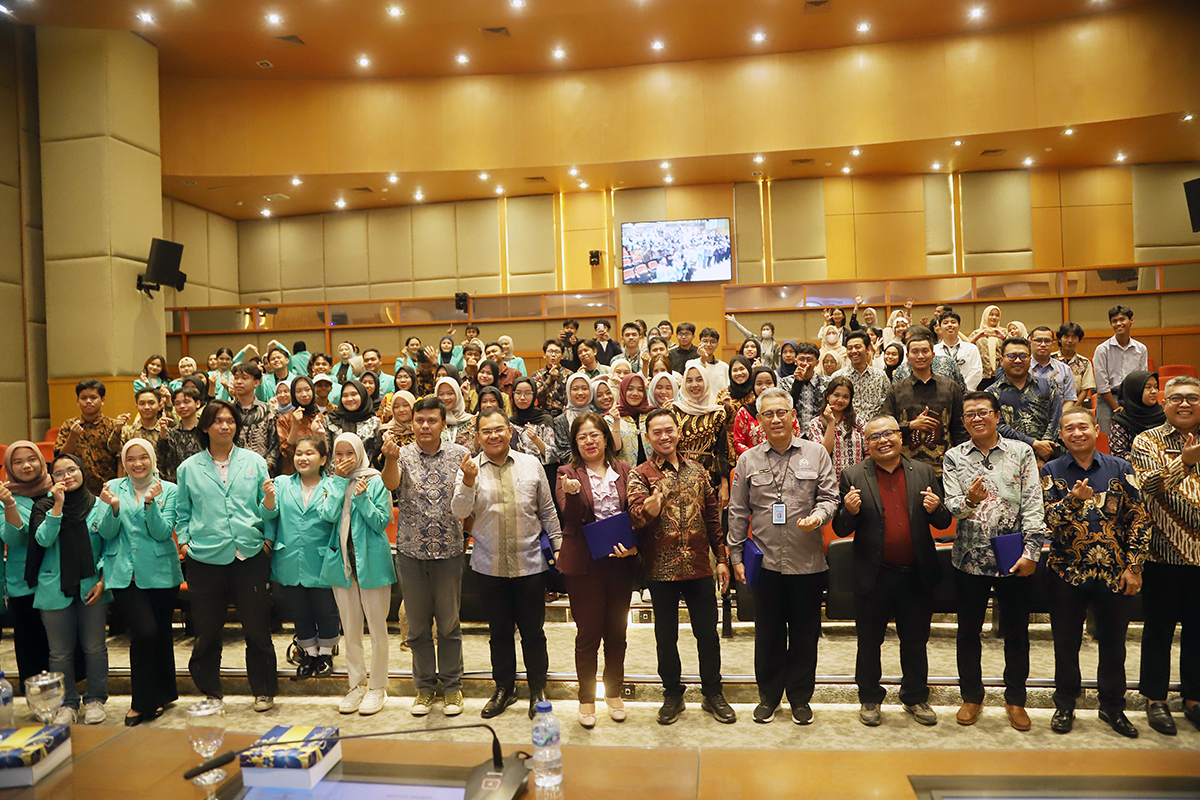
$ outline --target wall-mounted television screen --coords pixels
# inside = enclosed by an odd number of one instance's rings
[[[732,279],[730,220],[727,218],[621,223],[623,283],[628,284],[716,281],[728,281]]]

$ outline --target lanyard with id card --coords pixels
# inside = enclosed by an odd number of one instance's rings
[[[777,490],[777,495],[776,502],[772,504],[771,508],[772,518],[772,524],[777,525],[784,525],[787,521],[787,514],[786,505],[782,500],[783,482],[791,468],[790,463],[790,459],[785,455],[783,465],[783,474],[777,476],[774,465],[770,465],[773,481]],[[768,451],[768,463],[771,458]]]

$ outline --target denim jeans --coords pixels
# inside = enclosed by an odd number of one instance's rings
[[[75,685],[78,677],[75,673],[75,648],[78,641],[83,648],[86,666],[86,687],[83,702],[98,701],[102,703],[107,700],[108,658],[106,643],[107,603],[85,605],[78,596],[66,608],[58,610],[40,610],[46,631],[50,649],[50,670],[63,673],[65,690],[63,705],[78,709],[82,701]]]

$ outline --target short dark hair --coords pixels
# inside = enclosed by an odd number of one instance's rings
[[[296,340],[293,344],[293,353],[303,352],[307,350],[306,342],[303,340]]]
[[[1060,340],[1068,335],[1073,334],[1080,340],[1085,339],[1085,333],[1081,326],[1074,322],[1069,321],[1059,326],[1056,338]]]
[[[300,443],[307,442],[312,444],[322,458],[328,458],[328,444],[325,437],[310,436],[302,436],[293,444],[292,448],[293,452]]]
[[[1124,305],[1119,304],[1109,309],[1108,313],[1108,317],[1110,321],[1116,316],[1123,315],[1132,320],[1134,316],[1133,310],[1129,307]]]
[[[859,329],[852,331],[847,335],[843,344],[847,345],[851,340],[858,339],[862,341],[864,346],[869,349],[871,346],[870,335],[864,330]]]
[[[768,321],[763,323],[760,327],[760,332],[763,327],[769,328],[773,336],[776,330],[774,323]]]
[[[1022,346],[1031,352],[1032,348],[1028,339],[1024,337],[1007,337],[1002,342],[1000,350],[1001,355],[1004,355],[1010,345]]]
[[[252,362],[243,362],[233,365],[230,373],[235,375],[241,373],[248,375],[257,381],[261,381],[263,374],[261,368],[256,364]]]
[[[673,329],[669,319],[662,319],[656,327],[659,327],[660,329],[665,326],[669,329]]]
[[[594,321],[593,326],[594,329],[600,326],[603,326],[607,329],[611,329],[611,323],[606,319],[599,319]]]
[[[273,353],[277,351],[283,354],[286,358],[290,359],[290,355],[288,353],[282,346],[275,345],[268,349],[267,356],[268,361]]]
[[[1053,335],[1053,330],[1049,327],[1044,325],[1040,325],[1031,330],[1029,335],[1031,335],[1040,331],[1044,331]]]
[[[1073,404],[1063,409],[1060,418],[1060,427],[1062,421],[1071,415],[1085,415],[1093,425],[1098,424],[1095,415],[1092,410],[1084,406]]]
[[[660,407],[652,410],[645,416],[645,425],[647,430],[653,420],[663,416],[669,417],[678,427],[678,423],[674,412],[670,409]]]
[[[577,331],[579,327],[579,322],[575,319],[568,318],[563,323],[563,327],[572,327]]]
[[[807,341],[801,341],[795,347],[796,355],[806,354],[818,359],[820,356],[820,350],[814,343]]]
[[[542,348],[542,352],[546,353],[549,347],[552,346],[556,347],[562,350],[562,340],[556,339],[547,339],[543,344]]]
[[[184,386],[181,386],[174,391],[171,398],[177,403],[178,396],[181,394],[194,400],[198,403],[202,400],[200,393],[193,385],[188,385]]]
[[[720,333],[715,328],[709,327],[704,327],[699,334],[699,338],[703,339],[706,337],[712,337],[716,342],[720,342]]]
[[[373,352],[382,359],[382,355],[379,349],[371,347],[373,348],[367,348],[363,350],[361,355],[365,356],[368,352]]]
[[[464,327],[464,332],[468,332],[474,330],[477,334],[481,331],[477,323],[469,323]]]
[[[665,347],[669,348],[670,346],[666,339],[660,336],[654,336],[649,339],[647,346],[648,349],[656,343],[661,343]]]
[[[446,419],[447,410],[443,402],[434,395],[426,395],[417,400],[412,411],[414,418],[418,411],[429,410],[436,410],[440,413],[443,423]]]
[[[106,396],[106,388],[103,382],[97,379],[91,378],[86,378],[78,381],[75,388],[77,399],[83,391],[90,390],[95,390],[102,399]]]
[[[953,319],[957,322],[961,324],[961,316],[951,308],[948,308],[939,315],[939,320]]]
[[[233,352],[229,347],[220,347],[215,351],[215,356],[219,358],[223,353],[229,355],[232,360],[235,354]]]
[[[470,352],[474,352],[482,356],[483,350],[478,344],[472,341],[462,345],[462,353]]]
[[[223,409],[228,410],[232,415],[235,425],[234,441],[236,442],[242,427],[242,419],[240,411],[233,402],[221,399],[213,399],[204,407],[197,424],[198,436],[204,449],[208,449],[210,443],[208,430],[214,423],[219,412]]]
[[[680,323],[676,326],[676,333],[689,332],[694,334],[696,330],[696,327],[694,323],[685,321]]]
[[[594,352],[599,352],[600,348],[598,341],[593,338],[587,338],[589,339],[584,339],[577,342],[577,346],[586,346]]]
[[[135,392],[135,402],[143,394],[151,394],[157,400],[159,396],[159,393],[157,389],[149,387],[143,387]]]
[[[410,335],[404,340],[405,348],[413,339],[417,340],[418,344],[421,344],[421,340],[419,336],[414,335]]]
[[[1000,412],[1000,402],[998,396],[986,391],[972,391],[965,394],[963,398],[963,404],[969,401],[987,401],[994,412]]]
[[[623,335],[625,330],[633,328],[631,329],[637,330],[641,335],[641,328],[634,322],[627,322],[622,325],[621,331]]]
[[[511,427],[511,421],[509,417],[502,407],[481,410],[475,417],[475,429],[477,433],[479,432],[483,419],[499,415],[503,419],[506,425]]]
[[[491,347],[498,347],[503,353],[503,347],[500,343],[496,341],[488,342],[484,345],[484,351]]]
[[[920,341],[927,341],[932,348],[935,342],[933,334],[927,327],[921,326],[914,326],[909,329],[905,338],[904,342],[910,350],[913,342]]]
[[[333,363],[334,363],[331,355],[323,352],[319,352],[314,354],[311,354],[307,370],[310,377],[315,375],[313,368],[313,366],[318,359],[323,359],[332,367]]]
[[[611,430],[601,415],[590,411],[579,414],[571,424],[569,433],[570,439],[569,443],[571,460],[571,465],[577,469],[583,467],[585,463],[576,440],[580,429],[584,424],[591,423],[600,431],[604,438],[605,444],[604,462],[608,467],[615,467],[618,457],[615,451],[615,443]]]

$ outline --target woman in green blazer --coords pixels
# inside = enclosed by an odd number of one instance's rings
[[[120,454],[126,477],[107,482],[107,488],[117,498],[118,526],[107,526],[100,532],[107,540],[104,563],[107,584],[130,632],[131,708],[125,718],[125,725],[133,726],[158,717],[166,706],[178,699],[172,629],[172,618],[180,584],[183,578],[173,533],[175,528],[177,487],[172,482],[160,480],[157,474],[156,449],[148,440],[134,438],[125,444]]]
[[[336,541],[334,524],[321,515],[329,496],[342,497],[345,487],[334,486],[333,479],[322,475],[328,452],[326,439],[307,436],[298,439],[293,446],[295,473],[264,482],[263,516],[269,529],[275,528],[271,578],[281,584],[293,619],[300,656],[295,680],[331,675],[333,668],[332,655],[339,638],[339,613],[333,593],[321,576],[324,555]]]
[[[37,583],[26,583],[25,572],[29,520],[35,501],[47,495],[53,483],[47,465],[36,444],[27,440],[19,440],[12,443],[5,452],[3,462],[8,481],[0,486],[0,502],[4,507],[4,525],[0,533],[7,551],[4,570],[4,580],[9,618],[13,628],[13,641],[22,695],[26,679],[49,669],[49,647],[40,613],[34,606],[34,590]]]
[[[321,516],[337,526],[337,536],[328,550],[323,577],[332,585],[345,637],[345,647],[350,689],[339,705],[339,713],[376,714],[385,705],[388,674],[388,644],[386,620],[392,584],[396,582],[395,566],[386,530],[391,518],[392,499],[378,471],[370,467],[362,440],[354,433],[343,433],[335,440],[333,452],[335,475],[330,478],[332,490],[324,506]],[[368,680],[362,642],[364,617],[371,637],[372,661]]]
[[[52,720],[53,724],[75,724],[81,699],[77,691],[74,665],[76,644],[81,643],[85,656],[86,690],[83,698],[85,723],[96,724],[104,721],[107,696],[108,662],[105,637],[108,605],[113,598],[104,585],[102,573],[104,544],[101,531],[117,526],[117,499],[105,485],[98,500],[87,488],[84,463],[75,455],[61,455],[52,462],[51,475],[54,482],[50,495],[35,502],[30,518],[25,575],[28,583],[35,584],[34,604],[41,612],[50,647],[50,669],[64,674],[64,703]]]

